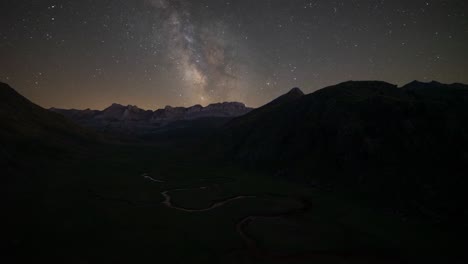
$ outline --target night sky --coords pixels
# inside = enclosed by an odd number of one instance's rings
[[[286,0],[96,0],[52,1],[46,0],[0,0],[0,81],[8,83],[31,100],[44,107],[103,109],[112,103],[131,104],[147,109],[161,108],[166,105],[185,106],[225,101],[240,101],[254,107],[261,105],[297,86],[308,92],[347,80],[382,80],[401,85],[414,80],[468,83],[468,1],[370,0],[322,1]]]

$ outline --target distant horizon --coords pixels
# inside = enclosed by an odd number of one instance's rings
[[[205,108],[212,105],[225,104],[231,104],[235,103],[242,104],[247,108],[251,108],[254,109],[258,107],[251,107],[241,102],[237,102],[231,101],[233,102],[225,102],[211,103],[205,106],[198,104],[197,104],[190,106],[177,106],[165,105],[167,106],[161,108],[149,109],[140,107],[137,105],[127,104],[113,103],[107,107],[100,109],[84,108],[86,109],[66,108],[59,108],[55,107],[45,108],[47,109],[68,110],[76,110],[83,111],[87,110],[96,111],[103,111],[110,107],[116,105],[124,107],[135,107],[142,110],[147,111],[152,111],[154,112],[158,110],[163,110],[169,107],[174,108],[191,108],[196,106],[200,106],[203,108]]]
[[[110,107],[115,104],[126,107],[131,106],[136,107],[142,110],[149,111],[155,111],[163,109],[167,107],[180,108],[188,108],[193,107],[199,105],[205,107],[215,104],[232,103],[239,103],[244,104],[246,108],[251,108],[255,109],[260,107],[270,102],[278,97],[287,93],[295,88],[299,88],[305,95],[310,94],[328,87],[348,82],[383,82],[397,86],[397,88],[401,88],[413,82],[427,83],[432,83],[432,82],[451,85],[454,84],[466,84],[462,82],[441,82],[437,80],[433,80],[423,81],[416,79],[403,84],[396,84],[391,82],[379,80],[349,80],[340,82],[333,84],[328,85],[310,92],[306,92],[303,87],[296,86],[286,89],[286,91],[268,100],[264,103],[257,106],[253,106],[249,105],[244,102],[240,101],[226,101],[214,102],[203,105],[204,104],[182,105],[173,105],[167,104],[163,106],[159,107],[152,108],[141,106],[137,104],[128,103],[112,102],[106,106],[98,108],[88,107],[62,107],[52,106],[46,107],[42,105],[38,102],[33,99],[22,93],[20,88],[10,84],[10,83],[0,79],[0,83],[4,83],[8,85],[23,96],[30,100],[34,103],[46,109],[74,110],[78,110],[82,111],[85,110],[102,111]]]

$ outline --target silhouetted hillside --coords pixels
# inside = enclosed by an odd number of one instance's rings
[[[25,227],[35,224],[37,217],[32,216],[33,212],[41,205],[44,194],[50,192],[54,185],[58,189],[72,183],[72,179],[65,174],[55,178],[50,176],[52,171],[60,166],[67,158],[80,156],[88,147],[100,141],[100,137],[78,126],[61,115],[51,112],[36,105],[19,94],[7,84],[0,83],[0,173],[2,177],[1,193],[2,209],[7,218],[6,230],[3,231],[2,246],[5,241],[9,247],[31,230]],[[44,169],[54,163],[54,169]]]
[[[407,205],[435,218],[466,216],[466,210],[461,202],[464,197],[468,162],[468,86],[460,84],[446,85],[434,82],[426,83],[413,82],[401,88],[386,82],[347,82],[332,86],[273,107],[269,104],[227,124],[218,142],[226,155],[255,166],[266,165],[269,169],[274,168],[287,176],[301,176],[313,181],[341,186],[379,197],[391,205]]]
[[[2,151],[4,155],[8,155],[9,151],[25,151],[29,149],[34,149],[38,150],[43,147],[68,147],[79,144],[96,141],[98,136],[78,126],[61,115],[49,111],[38,106],[26,99],[5,83],[0,83],[0,137],[2,140]]]
[[[293,102],[301,98],[305,94],[297,87],[292,89],[287,93],[281,96],[261,107],[253,110],[247,114],[243,116],[233,119],[226,127],[226,131],[231,128],[236,129],[241,129],[241,127],[247,129],[254,127],[259,118],[263,116],[268,116],[271,112],[275,111],[279,108],[286,104]]]

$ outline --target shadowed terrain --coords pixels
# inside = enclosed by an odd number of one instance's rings
[[[325,185],[331,184],[337,188],[345,188],[381,200],[385,205],[413,212],[417,211],[437,221],[458,221],[463,225],[468,212],[462,201],[465,196],[466,176],[467,171],[465,165],[468,161],[468,86],[460,84],[445,85],[435,82],[427,83],[413,82],[400,88],[384,82],[348,82],[326,88],[305,96],[293,90],[278,101],[266,105],[230,122],[219,135],[221,152],[254,167],[263,166],[286,177],[294,177]]]
[[[42,260],[77,263],[137,263],[150,261],[176,263],[402,263],[449,261],[463,263],[466,225],[465,193],[467,153],[468,89],[466,85],[414,82],[400,88],[384,82],[346,82],[305,95],[297,88],[266,105],[241,116],[220,122],[217,115],[189,120],[176,120],[167,126],[176,128],[132,139],[85,129],[61,115],[33,104],[4,83],[0,85],[1,148],[4,176],[3,199],[7,223],[1,240],[11,263]]]

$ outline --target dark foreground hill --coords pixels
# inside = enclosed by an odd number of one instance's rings
[[[95,134],[82,128],[61,115],[49,111],[31,102],[18,93],[8,85],[4,83],[0,83],[0,134],[1,154],[4,160],[14,152],[21,152],[24,154],[29,151],[34,152],[37,154],[47,150],[56,148],[67,149],[89,143],[95,142],[100,138]]]
[[[101,137],[81,127],[59,114],[51,112],[33,103],[18,93],[7,84],[0,83],[0,172],[2,184],[0,189],[2,210],[4,215],[9,216],[4,218],[5,223],[2,230],[3,237],[1,246],[7,239],[7,245],[11,245],[11,241],[20,238],[22,233],[31,231],[25,227],[33,222],[32,212],[37,209],[44,196],[53,185],[57,188],[63,188],[56,179],[51,180],[50,174],[58,167],[44,169],[52,163],[61,164],[67,157],[80,155],[90,146],[101,141]],[[63,177],[64,181],[72,180],[68,177]]]
[[[311,182],[322,184],[329,184],[362,194],[367,194],[397,208],[414,209],[439,221],[467,218],[467,210],[462,202],[466,197],[468,153],[468,86],[460,84],[445,85],[435,82],[427,83],[413,82],[400,88],[387,82],[346,82],[303,96],[295,89],[283,97],[288,99],[270,103],[228,123],[218,138],[222,150],[225,155],[251,165],[268,168],[288,177],[301,177]]]
[[[40,164],[45,161],[58,160],[68,155],[75,154],[86,151],[87,147],[91,146],[104,141],[103,137],[76,124],[72,121],[59,114],[52,112],[33,103],[18,93],[8,85],[4,83],[0,83],[0,162],[2,174],[7,176],[3,177],[4,183],[2,186],[8,188],[8,185],[18,181],[20,177],[13,175],[19,172],[26,174],[31,172],[32,164]],[[27,185],[32,182],[30,180]]]

